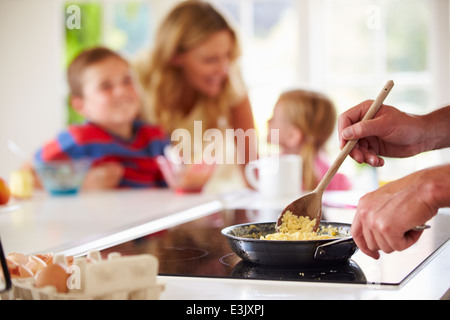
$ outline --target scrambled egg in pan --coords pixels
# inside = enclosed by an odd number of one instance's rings
[[[326,227],[322,225],[319,230],[314,233],[313,229],[316,223],[316,219],[310,220],[310,218],[302,216],[297,216],[293,214],[289,210],[282,216],[282,224],[280,225],[279,232],[266,235],[267,236],[261,236],[260,240],[314,240],[331,239],[338,238],[339,236],[338,228],[331,226]]]

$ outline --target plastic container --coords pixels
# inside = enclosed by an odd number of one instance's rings
[[[81,159],[77,160],[65,160],[46,162],[35,162],[34,165],[38,176],[47,192],[54,196],[69,195],[73,195],[77,194],[91,165],[91,161],[88,159]]]
[[[9,182],[10,186],[11,194],[14,198],[23,199],[27,199],[31,198],[33,194],[34,184],[34,179],[32,171],[28,169],[22,169],[20,170],[16,170],[11,172]]]
[[[215,166],[214,164],[199,163],[197,164],[176,164],[164,156],[157,156],[156,160],[167,184],[172,189],[177,193],[192,193],[201,192],[203,188],[209,180],[214,172]]]

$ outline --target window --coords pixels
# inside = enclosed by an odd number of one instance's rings
[[[431,31],[432,19],[430,2],[425,0],[413,0],[409,1],[399,0],[365,0],[361,1],[347,0],[323,0],[314,9],[318,17],[322,11],[324,27],[314,26],[318,30],[316,38],[323,39],[312,46],[323,54],[313,55],[317,60],[315,64],[315,81],[339,102],[341,108],[346,109],[352,102],[372,97],[387,79],[392,79],[397,83],[388,100],[393,104],[401,106],[409,112],[421,113],[427,112],[432,105],[429,35]]]
[[[124,1],[111,4],[105,8],[106,32],[105,44],[115,50],[119,51],[126,56],[131,58],[143,49],[150,45],[154,31],[153,32],[151,21],[153,21],[151,6],[150,2],[138,1]]]
[[[378,89],[389,79],[393,79],[396,85],[385,102],[400,108],[404,111],[419,114],[429,112],[438,104],[433,79],[439,70],[433,69],[434,53],[437,49],[431,35],[436,31],[434,26],[437,2],[422,0],[365,0],[361,1],[345,0],[323,0],[314,3],[313,16],[317,17],[311,27],[314,29],[315,39],[322,39],[311,43],[311,50],[316,53],[311,55],[313,63],[313,83],[333,98],[340,112],[367,98],[375,98]],[[386,159],[386,167],[376,170],[380,183],[398,178],[420,168],[434,164],[438,161],[434,152],[407,159]],[[348,172],[354,172],[355,162],[350,162]],[[449,48],[448,37],[443,46]],[[448,10],[445,17],[448,23]],[[336,145],[333,153],[337,152]],[[319,26],[320,20],[323,27]]]

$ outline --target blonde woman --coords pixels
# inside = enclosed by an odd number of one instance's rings
[[[314,190],[320,180],[325,174],[329,167],[324,158],[323,151],[325,144],[333,132],[336,120],[336,112],[332,103],[327,97],[322,94],[315,92],[303,90],[292,90],[281,94],[274,108],[273,114],[272,118],[268,121],[268,142],[270,142],[270,130],[279,129],[279,144],[284,154],[300,154],[303,161],[303,190]],[[349,181],[343,174],[337,174],[333,179],[326,190],[348,190],[351,186]]]
[[[176,129],[187,129],[194,137],[194,124],[201,124],[202,134],[208,129],[220,129],[223,133],[225,129],[241,129],[246,131],[254,128],[253,115],[245,86],[241,77],[237,63],[240,51],[236,33],[227,21],[211,4],[201,1],[184,1],[171,10],[158,29],[153,49],[136,67],[144,93],[145,103],[142,115],[144,119],[163,126],[170,137]],[[247,142],[242,150],[237,150],[245,159],[246,164],[255,153],[256,145]],[[217,173],[222,183],[236,179],[235,174],[228,170]],[[204,141],[191,146],[206,145]],[[240,171],[238,179],[243,179]],[[193,153],[200,151],[195,149]]]

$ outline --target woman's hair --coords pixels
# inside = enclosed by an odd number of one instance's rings
[[[244,97],[245,88],[237,67],[236,60],[240,53],[237,36],[234,30],[221,14],[207,2],[191,0],[182,2],[172,9],[159,27],[148,65],[143,67],[136,67],[146,96],[143,117],[148,120],[155,121],[166,129],[169,134],[176,128],[179,121],[185,116],[179,108],[179,103],[182,99],[181,90],[184,81],[180,70],[171,63],[177,53],[187,52],[201,44],[217,32],[225,30],[229,32],[234,42],[229,74],[222,91],[217,97],[208,97],[199,93],[199,101],[203,106],[207,121],[206,128],[218,127],[218,118],[224,115],[228,121],[230,107],[240,102]]]
[[[82,77],[87,68],[108,58],[113,57],[123,61],[124,63],[128,64],[128,61],[123,58],[122,56],[110,49],[103,47],[96,47],[83,51],[73,60],[69,66],[67,73],[67,77],[71,95],[74,96],[83,96],[82,87]]]
[[[303,160],[303,186],[304,190],[313,190],[317,186],[318,180],[314,167],[315,159],[319,151],[325,144],[333,132],[337,116],[335,108],[333,104],[325,95],[315,92],[303,90],[293,90],[281,94],[276,104],[280,103],[286,115],[287,119],[303,133],[303,144],[300,153]]]

